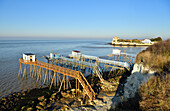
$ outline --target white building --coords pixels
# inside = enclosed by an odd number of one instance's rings
[[[24,53],[23,56],[23,60],[29,62],[35,62],[36,61],[35,54],[29,53]]]
[[[81,55],[81,51],[73,50],[72,52],[72,56],[75,57],[80,57]]]
[[[57,53],[50,53],[50,59],[56,59],[62,56],[60,55],[62,54]]]
[[[119,39],[117,36],[115,36],[112,41],[112,44],[117,43]]]
[[[147,39],[143,39],[145,40],[141,41],[143,43],[152,44],[155,43],[150,41],[152,40]]]
[[[117,49],[113,49],[112,55],[113,54],[120,55],[121,54],[121,50]]]

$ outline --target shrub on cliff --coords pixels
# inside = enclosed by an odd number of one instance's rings
[[[149,81],[141,86],[139,90],[139,95],[141,99],[139,102],[140,109],[143,110],[169,110],[170,108],[170,80],[169,82],[170,78],[170,39],[168,39],[168,40],[160,42],[158,42],[158,43],[148,47],[147,49],[138,54],[136,61],[138,63],[140,63],[142,61],[145,66],[147,66],[152,67],[150,68],[157,71],[157,72]]]
[[[154,45],[150,46],[145,50],[144,50],[137,55],[136,59],[136,63],[141,63],[142,61],[144,65],[150,67],[152,69],[158,71],[156,72],[161,72],[166,69],[166,72],[169,72],[170,70],[170,39],[168,39],[168,40],[156,43]]]
[[[139,94],[141,98],[140,102],[139,100],[140,109],[143,110],[166,110],[170,109],[170,80],[169,82],[170,78],[170,74],[168,74],[164,76],[161,75],[157,76],[153,76],[149,81],[140,87]]]
[[[162,38],[160,37],[155,38],[149,39],[152,41],[162,41]]]

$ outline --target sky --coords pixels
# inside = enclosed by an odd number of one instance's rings
[[[164,39],[170,38],[170,0],[0,0],[0,38],[20,38],[24,39],[31,38],[96,38],[104,38],[109,39],[115,36],[122,38],[134,39],[135,38],[139,39],[148,38],[152,38],[160,36]]]

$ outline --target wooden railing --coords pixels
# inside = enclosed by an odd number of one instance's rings
[[[60,73],[61,74],[69,76],[79,80],[80,83],[88,96],[89,96],[90,100],[93,100],[95,97],[95,93],[94,91],[84,76],[81,72],[66,68],[62,67],[47,63],[39,61],[37,61],[33,62],[21,59],[19,59],[19,62],[24,64],[28,64],[38,66],[46,69],[49,70]]]

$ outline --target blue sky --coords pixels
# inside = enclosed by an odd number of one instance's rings
[[[145,38],[150,38],[160,36],[164,39],[170,38],[170,0],[0,0],[0,38],[11,37],[32,38],[36,37],[43,38],[49,37],[53,38],[104,38],[108,39],[117,36],[121,38],[136,38],[140,39]]]

